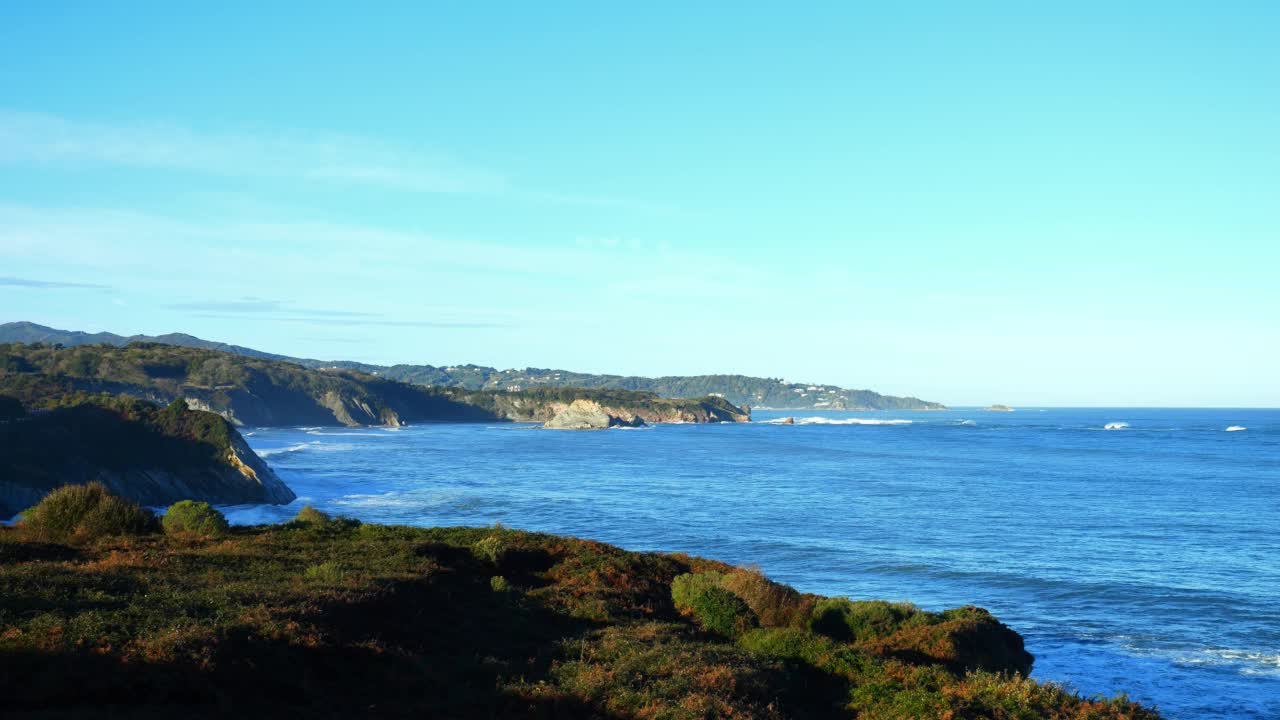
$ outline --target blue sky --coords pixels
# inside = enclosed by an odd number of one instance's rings
[[[597,4],[383,4],[376,14],[311,3],[220,3],[198,12],[148,4],[14,3],[0,13],[0,319],[123,333],[180,331],[293,355],[385,362],[551,367],[648,375],[737,372],[911,394],[952,404],[1280,406],[1280,91],[1280,11],[1274,3],[1075,3],[1056,9],[1017,3],[834,4],[814,7],[660,4],[628,9]]]

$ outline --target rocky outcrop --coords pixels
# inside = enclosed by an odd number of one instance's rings
[[[60,486],[100,481],[114,493],[143,505],[164,506],[185,499],[221,504],[285,504],[296,498],[293,492],[226,421],[207,413],[184,411],[192,417],[175,420],[156,409],[121,411],[86,404],[33,415],[28,420],[0,425],[0,519],[7,519],[36,504],[46,493]]]
[[[582,399],[573,401],[561,409],[544,423],[544,427],[552,429],[606,429],[612,427],[641,427],[647,424],[636,414],[614,408],[606,408],[596,401]]]
[[[649,424],[673,423],[677,424],[694,423],[749,422],[750,411],[734,406],[721,398],[715,397],[687,400],[657,398],[647,394],[621,398],[611,397],[610,393],[594,393],[583,391],[587,396],[569,399],[550,399],[513,393],[500,397],[495,406],[496,412],[504,419],[526,422],[543,422],[545,427],[559,429],[601,429],[611,427],[638,427]]]

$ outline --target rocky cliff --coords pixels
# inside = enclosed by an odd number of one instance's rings
[[[509,420],[543,422],[547,428],[566,429],[601,429],[611,427],[636,427],[657,423],[694,423],[747,422],[751,419],[749,409],[739,408],[721,398],[675,399],[660,398],[649,393],[559,389],[498,396],[494,411]]]
[[[297,497],[224,419],[213,414],[172,407],[164,410],[132,399],[112,399],[105,404],[87,403],[36,413],[26,418],[0,424],[0,518],[8,518],[35,504],[49,491],[62,485],[101,481],[113,492],[143,505],[164,506],[185,498],[220,504],[257,503],[288,503]]]
[[[15,396],[33,407],[46,407],[63,397],[97,393],[126,394],[164,404],[182,398],[190,408],[215,412],[237,425],[258,426],[305,425],[391,425],[425,422],[549,421],[577,399],[594,401],[619,418],[635,416],[646,422],[735,422],[749,419],[749,413],[720,397],[710,396],[694,399],[671,399],[649,392],[604,389],[540,388],[521,390],[472,390],[414,385],[350,370],[305,368],[291,363],[209,350],[153,344],[133,344],[126,347],[87,345],[65,348],[44,345],[0,344],[0,393]]]

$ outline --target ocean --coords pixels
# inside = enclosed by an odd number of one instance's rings
[[[492,524],[597,539],[635,550],[680,551],[758,567],[772,578],[811,593],[909,601],[932,611],[972,603],[987,608],[1025,637],[1037,679],[1058,681],[1086,695],[1124,692],[1174,718],[1280,718],[1280,410],[1022,409],[1009,413],[959,409],[940,412],[756,412],[752,424],[678,425],[595,432],[553,431],[517,424],[428,424],[396,429],[282,428],[245,430],[249,442],[301,497],[291,507],[229,507],[232,522],[255,523],[286,520],[304,503],[366,521],[431,526]]]

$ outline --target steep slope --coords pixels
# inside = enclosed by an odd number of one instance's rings
[[[8,518],[36,503],[46,493],[59,486],[99,480],[115,493],[144,505],[167,505],[185,498],[223,504],[242,503],[288,503],[296,496],[246,444],[237,431],[223,418],[211,413],[188,410],[181,402],[162,409],[150,403],[126,397],[63,397],[55,409],[24,416],[11,412],[9,420],[0,420],[0,518]]]

